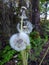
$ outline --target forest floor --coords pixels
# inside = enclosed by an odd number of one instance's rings
[[[42,59],[49,46],[49,40],[43,47],[43,49],[40,55],[41,60]],[[49,65],[49,52],[48,50],[47,54],[44,59],[42,63],[42,65]]]
[[[46,51],[49,46],[49,40],[43,47],[43,49],[41,53],[40,52],[40,57],[38,58],[42,59]],[[43,61],[41,65],[49,65],[49,50]],[[4,65],[16,65],[14,61],[14,59],[11,60]],[[40,62],[38,62],[42,60],[38,60],[37,62],[31,61],[29,65],[39,65]]]

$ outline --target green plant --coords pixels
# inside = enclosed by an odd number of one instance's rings
[[[30,36],[30,41],[32,49],[32,50],[35,52],[31,53],[31,60],[32,60],[36,61],[37,59],[38,56],[39,58],[40,53],[42,50],[42,46],[47,42],[48,38],[46,35],[45,38],[41,38],[39,34],[39,32],[35,31],[31,33]]]
[[[11,59],[12,59],[13,55],[17,52],[14,50],[13,51],[9,45],[7,45],[4,49],[0,51],[0,55],[2,59],[0,61],[0,65],[2,65],[7,62]]]
[[[44,35],[48,35],[49,37],[49,21],[47,20],[45,21],[41,21],[41,29]]]

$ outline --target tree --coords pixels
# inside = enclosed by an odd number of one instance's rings
[[[35,29],[39,31],[39,27],[40,17],[39,6],[39,0],[34,0],[30,1],[32,2],[32,22],[35,26]]]
[[[49,1],[43,1],[45,2],[41,2],[40,5],[40,11],[41,15],[44,14],[44,21],[48,20],[47,19],[48,12],[47,14],[48,10],[49,12],[49,6],[48,8]]]

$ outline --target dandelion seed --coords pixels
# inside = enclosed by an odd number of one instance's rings
[[[26,33],[22,32],[20,32],[20,38],[23,39],[23,40],[26,45],[26,46],[30,45],[30,42],[29,37]]]
[[[19,61],[15,60],[15,64],[16,63]]]
[[[10,1],[8,0],[3,0],[4,3],[8,3]]]
[[[18,55],[16,55],[12,58],[17,58]]]
[[[30,1],[28,0],[26,0],[27,9],[28,8],[29,8]]]
[[[26,9],[24,10],[28,9],[24,6],[22,6],[21,9]]]
[[[15,15],[18,13],[14,12],[14,16]]]
[[[30,31],[31,33],[34,27],[31,23],[32,22],[27,21],[24,21],[23,24],[23,32],[29,34],[30,34]],[[17,29],[20,33],[21,32],[20,25],[22,24],[18,23],[17,25]]]
[[[25,50],[27,45],[30,45],[30,43],[28,35],[22,32],[21,33],[17,34],[19,33],[12,35],[12,37],[10,39],[10,46],[14,49],[18,51],[20,51]]]

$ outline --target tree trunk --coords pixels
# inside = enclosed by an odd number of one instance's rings
[[[3,30],[3,34],[4,32],[5,36],[8,35],[10,36],[10,29],[9,25],[10,27],[10,22],[8,12],[8,7],[6,10],[5,7],[4,2],[3,5],[2,17],[3,21],[2,19]]]
[[[32,24],[36,25],[35,26],[35,28],[38,32],[39,31],[39,27],[40,17],[39,6],[39,0],[33,0],[31,1],[32,5]]]
[[[45,5],[45,22],[47,19],[47,10],[48,2],[46,2]]]

